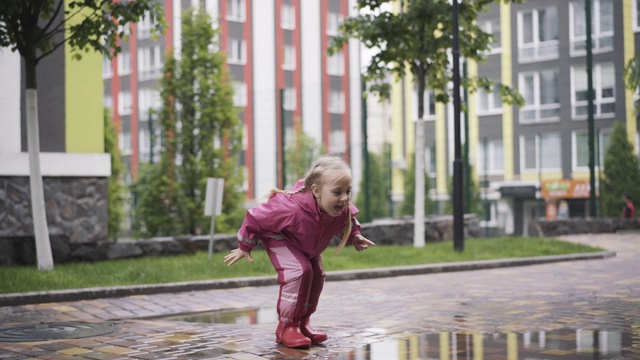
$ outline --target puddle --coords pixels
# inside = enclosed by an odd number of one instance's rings
[[[0,328],[0,342],[35,342],[56,339],[75,339],[106,335],[120,328],[113,322],[103,323],[61,322],[57,323],[26,325],[4,327]]]
[[[621,331],[589,330],[580,329],[576,330],[565,329],[552,331],[489,333],[475,333],[471,331],[412,334],[408,333],[390,333],[384,329],[368,329],[360,334],[354,333],[351,339],[333,339],[338,343],[345,341],[354,345],[367,344],[352,351],[335,353],[336,344],[332,344],[331,338],[326,344],[326,348],[315,347],[311,350],[318,355],[325,352],[333,359],[366,360],[425,359],[456,360],[503,359],[507,360],[526,359],[640,359],[640,327],[636,325]],[[202,323],[246,324],[277,324],[277,313],[275,308],[251,308],[246,309],[193,314],[163,318],[163,320]],[[310,353],[300,352],[301,358],[306,358]]]
[[[387,340],[369,344],[361,348],[340,356],[339,359],[367,360],[422,359],[474,359],[504,359],[508,360],[525,359],[635,359],[640,358],[640,330],[636,328],[626,332],[614,332],[594,330],[561,330],[534,332],[485,334],[446,332],[410,335],[402,339]]]
[[[242,324],[246,325],[265,324],[277,324],[278,317],[276,307],[271,308],[252,308],[236,310],[220,311],[208,312],[168,317],[163,317],[162,320],[173,321],[177,321],[195,323]]]

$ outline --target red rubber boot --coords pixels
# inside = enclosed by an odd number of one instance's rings
[[[281,343],[290,348],[305,348],[311,346],[311,340],[307,337],[302,334],[300,330],[300,322],[293,322],[283,323],[280,321],[276,330],[276,342]]]
[[[328,339],[328,335],[325,333],[319,332],[312,328],[310,324],[310,317],[303,317],[301,323],[301,333],[310,339],[312,344],[318,344]]]

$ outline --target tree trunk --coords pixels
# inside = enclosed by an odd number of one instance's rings
[[[48,230],[46,216],[43,186],[40,164],[39,130],[38,126],[36,68],[35,50],[33,56],[25,55],[26,84],[26,108],[28,148],[29,153],[30,183],[31,201],[38,270],[53,270],[53,261]]]

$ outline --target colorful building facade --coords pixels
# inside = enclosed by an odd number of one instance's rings
[[[469,95],[468,134],[463,134],[463,142],[468,141],[470,162],[473,170],[471,178],[479,184],[482,197],[488,201],[490,217],[486,224],[502,228],[506,233],[527,234],[529,220],[546,215],[545,202],[559,200],[543,198],[542,186],[547,181],[570,180],[581,182],[589,178],[588,155],[586,32],[584,1],[537,0],[520,4],[494,3],[488,13],[481,14],[478,20],[495,38],[485,63],[467,63],[467,76],[487,76],[497,83],[517,88],[526,101],[522,108],[503,103],[497,91],[480,91]],[[596,178],[600,175],[609,135],[616,121],[625,124],[630,140],[638,154],[638,122],[634,108],[634,92],[626,88],[623,74],[626,63],[635,55],[640,36],[639,6],[637,0],[594,0],[592,13],[594,114],[596,166]],[[448,184],[453,176],[454,145],[453,104],[435,103],[433,93],[425,95],[425,113],[426,129],[425,150],[426,168],[431,180],[430,198],[438,204],[449,200]],[[413,128],[417,117],[417,100],[412,79],[407,77],[393,85],[393,160],[395,165],[392,191],[397,202],[402,200],[403,169],[415,148]],[[589,202],[582,191],[580,196],[566,199],[571,216],[589,216]]]
[[[200,9],[212,16],[219,30],[221,47],[227,54],[227,65],[232,76],[235,93],[234,103],[239,108],[244,130],[244,148],[240,164],[245,170],[245,187],[248,202],[260,199],[274,187],[291,186],[282,182],[283,150],[289,146],[293,134],[299,127],[327,152],[343,154],[350,162],[354,171],[354,184],[359,183],[361,163],[359,45],[354,40],[333,56],[328,56],[327,51],[331,38],[337,34],[339,22],[353,11],[355,2],[351,0],[224,0],[191,1],[163,0],[168,28],[166,33],[158,38],[152,37],[150,31],[152,24],[146,19],[131,29],[127,42],[122,42],[123,52],[115,60],[104,59],[103,71],[105,104],[113,109],[113,119],[120,131],[120,146],[128,171],[128,182],[135,181],[140,162],[158,160],[159,142],[152,149],[150,133],[158,132],[150,111],[161,107],[158,88],[165,56],[179,56],[181,39],[180,20],[183,13],[190,8]]]

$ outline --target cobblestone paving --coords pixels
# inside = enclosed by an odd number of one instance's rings
[[[22,326],[68,322],[97,323],[115,321],[115,330],[107,334],[80,338],[39,341],[0,341],[0,359],[289,359],[513,359],[524,358],[547,359],[640,359],[640,233],[569,236],[565,240],[581,242],[617,252],[617,256],[611,258],[496,269],[327,283],[313,322],[317,328],[327,331],[331,337],[325,344],[305,350],[288,349],[274,343],[276,286],[203,291],[57,303],[0,307],[0,331]],[[216,323],[196,323],[186,318],[181,321],[169,320],[169,316],[223,310],[243,310],[216,316]]]

